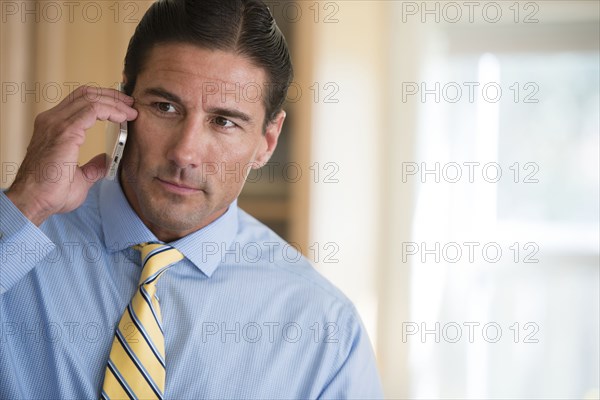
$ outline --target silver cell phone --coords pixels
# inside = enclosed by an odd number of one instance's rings
[[[109,166],[106,177],[110,180],[114,180],[117,175],[119,164],[121,160],[126,142],[128,133],[128,122],[125,121],[119,124],[108,122],[107,131],[107,144],[114,143],[112,153],[109,160]],[[123,85],[121,82],[118,87],[119,91],[123,92]]]

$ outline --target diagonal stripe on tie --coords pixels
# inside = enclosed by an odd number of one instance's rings
[[[126,353],[120,345],[114,343],[108,365],[108,367],[115,378],[122,388],[128,388],[135,399],[158,399],[162,398],[162,394],[156,392],[153,387],[148,381],[144,375],[136,366],[132,359]],[[115,398],[113,388],[105,385],[104,390],[112,400]]]
[[[172,247],[161,243],[142,244],[135,248],[141,251],[142,269],[138,288],[122,316],[116,331],[105,375],[101,397],[108,399],[132,398],[155,399],[162,399],[165,387],[166,368],[166,362],[160,305],[156,296],[156,285],[165,270],[184,258],[182,254]]]
[[[112,389],[110,392],[113,394],[110,397],[103,389],[102,396],[107,399],[124,399],[133,398],[134,396],[133,392],[120,376],[118,372],[116,372],[114,366],[109,359],[105,381],[105,385],[109,385]]]
[[[132,385],[132,389],[135,393],[139,393],[141,389],[145,391],[148,385],[155,392],[157,396],[162,396],[164,389],[163,387],[158,387],[157,383],[164,378],[163,374],[164,368],[157,363],[156,359],[151,356],[153,355],[135,354],[124,340],[122,336],[118,334],[116,336],[117,343],[114,343],[114,351],[111,355],[111,360],[116,367],[116,365],[123,366],[124,364],[124,358],[127,357],[131,360],[143,378],[147,382],[142,382],[138,385],[138,380]],[[145,361],[145,365],[141,363]],[[125,382],[129,384],[129,380]]]
[[[139,288],[141,296],[151,311],[153,315],[157,325],[162,334],[165,335],[162,327],[162,317],[160,313],[160,308],[157,304],[155,296],[150,294],[143,286]]]
[[[122,324],[118,325],[121,332],[128,332],[126,340],[127,339],[129,345],[136,348],[139,351],[143,351],[154,354],[161,364],[164,365],[164,357],[165,353],[164,346],[164,342],[160,336],[154,336],[154,340],[148,333],[147,330],[152,327],[152,323],[148,322],[144,326],[133,311],[131,306],[129,306],[126,313],[125,312],[122,318]]]

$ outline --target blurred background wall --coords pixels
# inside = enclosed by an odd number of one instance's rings
[[[599,178],[600,9],[598,1],[279,1],[266,1],[289,40],[297,74],[286,104],[289,116],[280,147],[265,170],[252,176],[239,202],[299,248],[320,270],[355,302],[374,344],[387,398],[598,398],[600,373]],[[36,113],[54,106],[77,85],[115,86],[120,78],[126,43],[150,1],[1,1],[0,130],[1,187],[9,186],[24,155]],[[83,162],[108,147],[101,122],[89,134],[81,156]]]

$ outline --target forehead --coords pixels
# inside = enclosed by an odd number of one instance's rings
[[[174,43],[156,45],[151,49],[137,78],[136,88],[142,85],[146,88],[154,86],[158,86],[168,91],[175,91],[177,96],[189,102],[216,103],[236,103],[248,107],[255,106],[264,111],[263,103],[268,87],[264,69],[255,65],[248,57],[228,51],[211,50],[189,44]]]

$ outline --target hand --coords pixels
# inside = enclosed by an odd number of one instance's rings
[[[107,167],[104,153],[97,155],[81,167],[77,165],[80,148],[85,138],[85,131],[94,125],[97,120],[107,120],[117,123],[134,120],[137,116],[137,111],[132,107],[134,99],[114,89],[81,86],[75,90],[55,107],[39,114],[35,119],[33,135],[27,150],[25,158],[17,174],[14,182],[6,193],[7,197],[16,205],[25,216],[38,226],[53,214],[69,212],[77,208],[85,201],[88,192],[94,183],[105,176]],[[52,173],[52,176],[45,176],[34,171],[44,171],[48,164],[58,168],[58,174]]]

